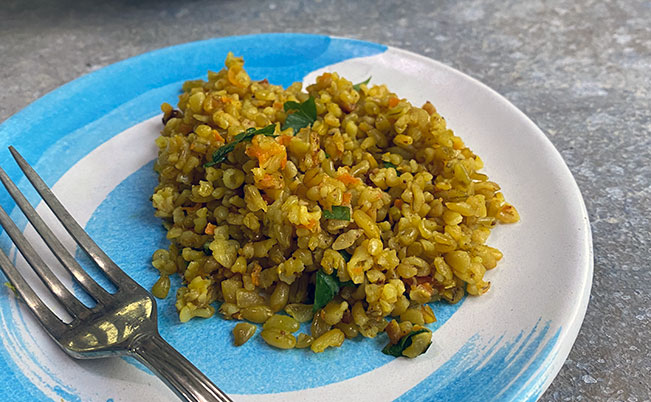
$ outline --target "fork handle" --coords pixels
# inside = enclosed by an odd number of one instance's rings
[[[188,360],[164,340],[160,335],[142,336],[131,351],[136,358],[148,367],[158,376],[183,400],[197,402],[211,402],[215,401],[224,402],[233,402],[230,398]]]

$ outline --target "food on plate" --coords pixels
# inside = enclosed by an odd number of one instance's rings
[[[299,82],[286,88],[251,79],[243,67],[245,61],[229,53],[221,72],[208,72],[207,80],[186,81],[176,109],[168,104],[162,104],[164,127],[156,141],[160,151],[154,167],[160,178],[151,200],[166,229],[170,247],[155,251],[152,262],[161,275],[152,292],[163,299],[170,289],[169,275],[180,275],[183,283],[176,293],[176,306],[182,323],[196,317],[209,318],[217,311],[223,319],[246,320],[233,329],[235,345],[241,345],[256,333],[253,323],[262,324],[260,335],[265,342],[279,349],[308,348],[317,353],[342,344],[346,338],[387,336],[389,342],[382,352],[394,356],[415,357],[427,351],[433,334],[426,326],[436,320],[430,301],[459,302],[466,293],[478,297],[491,288],[485,272],[495,268],[503,253],[486,244],[492,226],[519,221],[517,210],[504,199],[499,186],[480,171],[484,163],[449,128],[430,101],[417,108],[382,85],[369,85],[369,80],[356,85],[335,73],[324,73],[304,90]]]

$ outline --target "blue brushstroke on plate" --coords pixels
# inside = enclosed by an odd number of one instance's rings
[[[547,337],[550,327],[550,322],[541,327],[539,322],[526,334],[523,330],[513,339],[504,340],[503,336],[491,342],[482,351],[481,346],[484,342],[476,334],[451,358],[427,378],[400,397],[397,401],[454,401],[481,402],[491,400],[534,400],[538,395],[528,398],[516,398],[517,393],[531,376],[544,362],[558,339],[561,329],[560,327],[553,336]]]
[[[67,402],[81,402],[81,399],[76,395],[71,393],[67,390],[66,389],[61,387],[62,386],[55,386],[53,389],[61,399]]]

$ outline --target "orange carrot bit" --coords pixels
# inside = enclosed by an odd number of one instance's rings
[[[399,104],[399,100],[397,97],[393,96],[391,98],[390,96],[388,103],[389,107],[393,108]]]
[[[284,146],[287,146],[291,141],[293,137],[288,135],[282,135],[277,137],[276,136],[276,141],[280,144]]]
[[[464,144],[460,137],[458,137],[454,136],[452,139],[453,143],[453,147],[455,150],[459,150],[463,148],[464,148]]]
[[[255,184],[257,184],[259,188],[264,189],[268,188],[269,189],[274,189],[272,188],[278,189],[282,188],[283,184],[282,179],[279,177],[275,177],[272,175],[267,173]]]
[[[254,286],[259,286],[260,282],[259,283],[260,275],[262,269],[261,265],[256,263],[251,273],[251,281]]]
[[[214,138],[219,142],[225,142],[224,138],[221,136],[217,130],[212,130],[213,132]]]
[[[348,206],[349,206],[352,198],[352,194],[349,192],[344,192],[342,198],[342,204]]]
[[[216,227],[216,225],[211,224],[213,223],[208,223],[205,229],[204,233],[208,235],[213,235]]]
[[[298,226],[307,229],[311,231],[315,228],[318,222],[319,221],[312,219],[314,220],[310,220],[308,224],[304,225],[302,224]]]
[[[235,71],[234,69],[229,69],[227,74],[229,82],[234,85],[238,87],[242,88],[246,85],[244,85],[238,81],[237,82],[237,77],[236,77],[239,71]]]
[[[352,273],[356,276],[363,274],[363,266],[361,265],[357,265],[351,269]]]
[[[320,83],[329,82],[329,81],[331,78],[332,74],[328,72],[325,73],[321,75],[322,76],[317,77],[317,82]]]
[[[272,152],[274,150],[264,149],[256,144],[248,147],[245,153],[250,157],[258,159],[258,162],[261,167],[265,167],[270,159],[272,157],[276,154]]]
[[[283,157],[281,161],[281,167],[283,170],[286,166],[287,162],[287,153],[285,152],[283,152]]]
[[[260,179],[260,184],[264,186],[262,187],[270,187],[272,186],[274,181],[274,177],[270,174],[265,174],[261,180]]]
[[[227,103],[231,102],[231,99],[229,97],[225,96],[221,96],[220,101],[221,99],[221,102],[226,104]]]
[[[190,207],[186,207],[186,210],[189,212],[193,212],[201,208],[202,206],[202,204],[197,203]]]
[[[250,157],[260,159],[261,156],[264,155],[264,150],[256,143],[258,142],[253,141],[252,144],[247,147],[245,151],[246,155]]]
[[[342,173],[336,178],[340,181],[346,185],[352,185],[356,184],[360,182],[360,180],[349,173]]]
[[[394,206],[399,209],[401,208],[404,203],[405,202],[401,199],[399,198],[394,201]]]
[[[192,213],[200,209],[202,204],[196,204],[190,207],[182,207],[181,209],[185,210],[188,214]]]

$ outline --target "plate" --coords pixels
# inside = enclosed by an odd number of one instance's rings
[[[163,230],[148,200],[157,179],[152,168],[157,151],[153,141],[161,128],[161,102],[175,104],[183,81],[205,77],[207,70],[219,70],[228,51],[244,57],[250,77],[286,86],[297,80],[309,83],[322,71],[337,71],[356,83],[372,76],[371,84],[383,83],[418,106],[430,99],[452,128],[485,162],[484,172],[501,185],[506,198],[518,208],[522,222],[495,228],[488,242],[505,253],[498,267],[487,275],[493,286],[487,294],[452,306],[437,302],[433,307],[439,321],[433,325],[433,344],[426,354],[414,360],[394,359],[379,352],[386,339],[358,339],[318,355],[304,350],[276,351],[265,345],[259,336],[238,349],[233,347],[230,332],[236,323],[215,318],[180,325],[171,297],[158,303],[161,334],[237,401],[270,400],[374,401],[385,400],[536,400],[546,389],[564,362],[575,339],[586,310],[592,276],[592,246],[588,216],[578,188],[562,158],[535,124],[504,98],[481,83],[439,62],[396,48],[349,39],[303,34],[268,34],[214,39],[161,49],[108,66],[69,83],[38,100],[0,125],[0,162],[40,211],[46,210],[11,159],[6,147],[13,144],[45,179],[66,206],[118,265],[147,289],[158,279],[150,263],[152,251],[165,246]],[[111,401],[148,399],[174,400],[173,394],[144,367],[127,358],[79,361],[68,358],[48,337],[8,288],[0,289],[0,387],[11,400]],[[3,190],[0,201],[31,237],[35,235]],[[3,235],[2,246],[26,273],[25,264]]]

